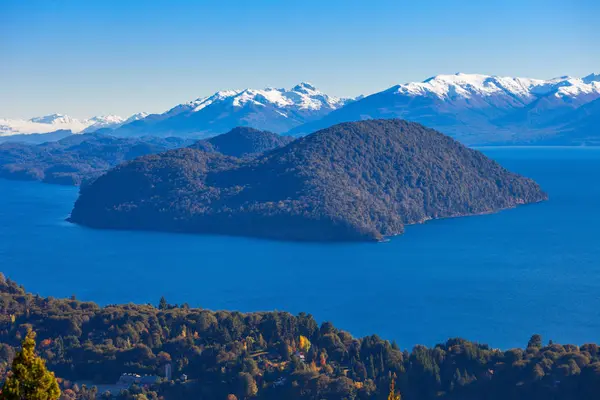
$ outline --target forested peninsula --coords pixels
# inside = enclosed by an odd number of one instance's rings
[[[419,124],[398,120],[369,120],[340,124],[317,132],[255,157],[239,158],[195,146],[141,157],[113,168],[82,190],[69,219],[73,222],[97,228],[134,229],[249,236],[288,240],[329,241],[372,241],[403,233],[405,225],[423,222],[432,219],[488,213],[528,203],[543,201],[548,197],[534,181],[510,172],[478,151],[466,147],[449,137]]]

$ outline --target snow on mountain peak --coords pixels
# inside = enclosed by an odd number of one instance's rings
[[[139,112],[141,113],[136,113],[127,118],[123,123],[128,123],[146,118],[150,114],[146,112]]]
[[[32,118],[28,121],[35,123],[46,124],[67,124],[71,123],[75,120],[69,116],[61,114],[53,113],[55,114],[51,114]]]
[[[103,115],[81,120],[65,115],[55,113],[26,120],[18,119],[0,119],[0,136],[18,134],[40,134],[47,133],[59,130],[69,130],[75,133],[83,133],[92,132],[101,128],[114,128],[121,125],[126,121],[122,117],[114,115]],[[144,118],[148,114],[139,114],[137,118]]]
[[[573,96],[588,93],[600,93],[600,82],[592,82],[593,78],[586,77],[582,79],[565,76],[548,80],[493,76],[478,74],[457,73],[453,75],[439,75],[429,78],[422,82],[415,82],[399,85],[393,88],[397,93],[410,96],[436,97],[443,100],[479,98],[494,96],[509,98],[513,101],[517,99],[522,102],[529,102],[538,96],[553,93],[557,96]]]
[[[211,105],[223,102],[228,102],[235,107],[243,107],[247,105],[264,106],[271,106],[283,109],[314,110],[328,109],[331,110],[336,109],[347,103],[349,99],[335,97],[324,94],[311,84],[307,82],[302,82],[287,91],[287,89],[270,87],[263,89],[226,90],[217,92],[210,96],[199,98],[191,102],[179,105],[166,112],[166,116],[173,116],[186,111],[197,112]]]
[[[434,96],[443,99],[460,97],[464,98],[479,97],[486,97],[496,94],[509,92],[520,98],[526,98],[530,96],[529,89],[537,81],[530,79],[516,78],[492,76],[480,74],[472,74],[459,73],[452,75],[438,75],[430,78],[422,82],[400,85],[397,89],[399,93],[416,96]]]
[[[587,83],[582,79],[575,78],[577,79],[569,79],[562,82],[562,83],[556,90],[555,96],[560,97],[572,97],[582,95],[596,94],[600,95],[600,81],[591,81]]]
[[[101,115],[99,116],[95,116],[87,120],[88,122],[92,122],[92,124],[116,124],[120,123],[124,121],[124,118],[114,115]]]
[[[304,93],[309,92],[318,92],[318,90],[315,86],[308,82],[302,82],[292,88],[291,91],[302,92]]]
[[[74,132],[78,132],[86,128],[86,123],[63,114],[50,114],[45,116],[35,117],[28,120],[20,119],[0,119],[0,135],[26,134],[39,133],[47,133],[59,130],[70,130]]]
[[[84,124],[87,125],[82,131],[84,133],[92,132],[102,128],[114,128],[119,126],[124,123],[125,119],[119,116],[113,115],[102,115],[98,116],[95,116],[91,118],[84,121]]]

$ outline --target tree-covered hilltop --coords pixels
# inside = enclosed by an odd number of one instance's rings
[[[337,125],[315,133],[253,159],[238,161],[196,150],[172,151],[136,159],[111,170],[82,191],[70,218],[74,222],[98,228],[144,229],[241,235],[294,240],[376,240],[403,232],[404,225],[422,222],[430,219],[486,213],[546,199],[546,195],[535,182],[508,171],[479,152],[465,147],[447,136],[418,124],[399,120],[371,120]],[[219,163],[219,169],[210,168],[209,163]]]
[[[597,344],[573,345],[545,344],[537,334],[533,336],[525,348],[502,350],[456,338],[430,348],[418,345],[409,352],[375,335],[358,339],[326,322],[319,326],[312,316],[302,313],[296,316],[283,312],[244,313],[225,311],[212,311],[180,305],[169,305],[165,298],[155,306],[130,304],[101,307],[93,303],[42,297],[28,293],[15,283],[2,277],[0,281],[0,382],[4,378],[21,341],[31,329],[37,332],[39,355],[45,359],[47,367],[59,377],[67,398],[91,399],[95,391],[74,385],[73,381],[90,381],[94,384],[115,383],[122,373],[153,374],[164,376],[165,364],[171,364],[173,382],[162,381],[144,388],[134,385],[115,398],[122,399],[156,398],[160,395],[169,400],[197,398],[208,399],[245,398],[268,399],[384,399],[388,396],[391,376],[396,375],[396,386],[404,400],[450,399],[531,400],[596,399],[600,389],[600,352]]]
[[[191,141],[179,138],[155,138],[151,137],[133,138],[119,138],[102,134],[91,133],[72,135],[58,141],[35,145],[19,143],[8,143],[0,144],[0,177],[9,179],[22,180],[35,180],[49,183],[67,185],[80,185],[83,180],[90,179],[98,176],[110,168],[137,157],[161,152],[166,150],[180,147],[191,144]]]
[[[225,155],[242,158],[252,156],[285,146],[294,140],[291,136],[283,136],[267,131],[262,131],[248,127],[237,127],[226,133],[207,139],[201,140],[190,146],[192,148],[212,152],[217,152]]]

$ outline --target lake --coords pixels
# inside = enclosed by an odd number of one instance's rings
[[[408,228],[405,234],[386,243],[317,244],[295,243],[217,236],[96,230],[76,226],[65,222],[79,189],[37,183],[0,180],[0,272],[24,285],[27,290],[44,296],[67,297],[74,294],[81,300],[92,300],[102,304],[130,302],[157,304],[163,294],[170,303],[185,303],[210,309],[303,311],[313,314],[320,323],[327,320],[357,336],[375,333],[408,349],[417,344],[431,345],[458,336],[503,348],[525,346],[533,332],[556,342],[580,344],[600,341],[600,148],[488,148],[480,149],[509,169],[535,179],[549,193],[550,201],[489,215],[432,221]]]

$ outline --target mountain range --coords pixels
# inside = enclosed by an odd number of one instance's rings
[[[27,120],[19,119],[4,119],[0,118],[0,141],[25,141],[34,142],[42,138],[33,137],[29,141],[25,135],[35,135],[52,134],[49,138],[60,138],[75,133],[88,133],[97,131],[103,129],[113,129],[118,127],[147,117],[148,113],[137,113],[127,118],[123,118],[115,115],[96,116],[88,119],[78,119],[62,114],[52,114],[39,117],[35,117]],[[14,140],[17,136],[19,140]],[[12,136],[13,140],[9,140]]]
[[[308,83],[301,83],[290,89],[267,88],[262,90],[249,89],[220,91],[210,96],[197,99],[188,103],[178,105],[164,113],[151,115],[141,120],[125,124],[114,130],[113,134],[119,136],[136,136],[149,134],[156,136],[185,136],[199,138],[214,136],[240,126],[245,126],[278,133],[284,133],[303,124],[317,120],[355,100],[329,96]]]
[[[488,144],[542,144],[547,141],[564,144],[600,143],[600,133],[597,126],[591,126],[586,121],[598,115],[598,106],[592,106],[600,97],[600,75],[590,75],[584,78],[562,77],[548,80],[502,77],[460,73],[453,75],[439,75],[418,83],[410,83],[396,86],[364,98],[331,113],[319,120],[293,129],[288,134],[300,136],[341,122],[381,118],[401,118],[421,123],[447,134],[467,144],[481,145]]]
[[[365,97],[341,98],[327,95],[308,83],[301,83],[290,89],[270,88],[220,91],[174,107],[161,114],[137,114],[126,119],[114,116],[96,117],[81,121],[59,114],[24,121],[0,120],[0,141],[32,141],[54,140],[51,136],[6,136],[15,134],[48,133],[61,137],[73,133],[101,130],[115,136],[178,136],[198,139],[225,133],[238,126],[245,126],[293,136],[301,136],[343,122],[385,118],[400,118],[421,123],[447,134],[468,145],[505,144],[542,144],[587,145],[600,144],[600,134],[597,122],[600,114],[600,75],[592,74],[582,78],[565,76],[550,80],[457,73],[453,75],[437,75],[424,81],[396,85],[388,89]]]

